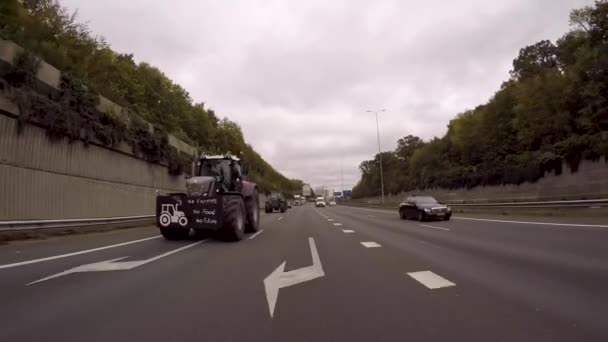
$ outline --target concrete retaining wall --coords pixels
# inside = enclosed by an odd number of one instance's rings
[[[520,185],[488,186],[482,186],[469,189],[448,190],[444,189],[429,189],[421,191],[406,192],[399,194],[386,196],[385,201],[389,203],[399,203],[407,196],[415,194],[428,194],[448,203],[469,202],[496,202],[548,200],[579,199],[608,198],[608,163],[602,158],[599,162],[583,161],[577,173],[571,173],[566,165],[562,166],[564,171],[562,175],[548,174],[535,183],[524,183]],[[380,202],[380,197],[359,199],[366,202]]]
[[[16,133],[16,119],[5,115],[0,115],[0,220],[49,219],[142,215],[153,213],[156,191],[167,192],[183,191],[185,183],[184,176],[170,176],[165,166],[149,163],[132,155],[95,145],[84,146],[81,142],[68,143],[67,139],[51,143],[46,136],[44,129],[28,124],[20,135]]]

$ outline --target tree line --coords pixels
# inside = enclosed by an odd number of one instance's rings
[[[258,182],[262,191],[296,191],[302,182],[286,178],[265,161],[245,140],[238,124],[226,118],[222,118],[204,103],[195,103],[188,92],[170,79],[159,69],[145,62],[135,63],[133,54],[123,54],[113,51],[105,39],[92,33],[86,24],[77,22],[76,13],[71,13],[56,0],[1,0],[0,5],[0,37],[14,42],[85,85],[88,91],[100,94],[154,125],[158,129],[172,134],[207,153],[220,153],[231,152],[239,155],[250,162],[251,177]]]
[[[582,160],[598,161],[603,155],[608,162],[608,1],[600,0],[593,5],[571,11],[570,18],[571,30],[555,42],[544,40],[521,49],[518,56],[514,59],[510,76],[488,102],[459,114],[449,122],[445,136],[425,141],[418,137],[410,135],[398,140],[395,151],[381,153],[386,193],[432,188],[469,188],[482,185],[518,184],[538,181],[546,172],[562,173],[564,164],[574,173]],[[380,194],[379,154],[373,159],[360,163],[361,179],[352,191],[355,197],[375,196]]]

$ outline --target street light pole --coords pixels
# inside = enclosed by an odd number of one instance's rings
[[[385,199],[384,191],[383,172],[383,167],[380,140],[379,128],[378,119],[378,113],[381,112],[385,112],[385,108],[380,110],[367,110],[367,112],[370,112],[375,114],[377,127],[377,131],[378,147],[380,162],[380,172],[381,188],[382,202],[384,205]]]
[[[340,163],[341,169],[341,196],[343,200],[344,198],[344,186],[343,169],[343,160],[341,157],[341,165]]]

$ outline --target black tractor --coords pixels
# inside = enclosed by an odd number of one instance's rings
[[[281,193],[277,192],[272,192],[268,197],[265,204],[265,212],[267,213],[271,213],[275,211],[275,210],[279,211],[283,213],[287,210],[288,206],[287,202],[285,198]]]
[[[248,173],[248,164],[236,157],[229,155],[205,156],[198,156],[193,164],[192,177],[187,180],[186,193],[175,193],[157,197],[156,211],[157,223],[162,235],[168,240],[183,239],[189,236],[191,230],[197,235],[206,236],[212,233],[215,237],[226,240],[237,241],[242,239],[247,232],[255,232],[259,230],[259,200],[258,189],[256,184],[243,179]]]

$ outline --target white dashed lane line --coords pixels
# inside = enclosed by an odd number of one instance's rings
[[[251,240],[253,239],[263,232],[265,230],[261,230],[251,235],[248,239]]]
[[[334,226],[341,226],[344,224],[340,223],[333,223]]]
[[[344,229],[342,231],[345,233],[353,233],[356,231],[352,230]]]
[[[283,219],[283,216],[281,216],[276,220],[279,221]]]
[[[420,226],[428,228],[439,229],[439,230],[450,231],[450,229],[448,228],[434,226],[430,225],[420,224],[418,225]]]
[[[330,222],[334,221],[334,219],[328,218],[327,220]]]
[[[435,289],[447,287],[455,286],[456,284],[430,271],[421,271],[417,272],[413,272],[407,273],[408,275],[419,282],[423,285],[430,289]]]
[[[374,248],[381,247],[381,245],[377,243],[372,241],[367,241],[369,242],[361,242],[362,245],[367,248]]]

